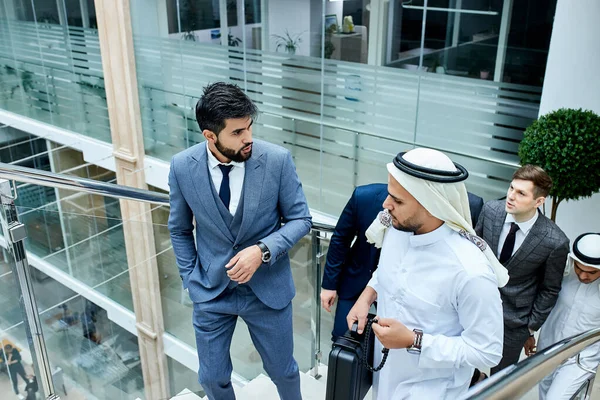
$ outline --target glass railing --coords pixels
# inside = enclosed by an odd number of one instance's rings
[[[32,292],[38,300],[39,319],[44,335],[51,371],[59,371],[54,384],[57,394],[76,392],[84,398],[112,399],[151,398],[143,395],[146,386],[153,384],[144,377],[140,354],[132,277],[137,268],[147,268],[147,260],[137,265],[128,265],[124,226],[134,232],[150,230],[154,237],[154,251],[149,261],[158,283],[157,288],[164,325],[164,352],[168,373],[165,378],[169,397],[189,390],[201,397],[205,395],[197,381],[197,358],[192,320],[192,302],[182,288],[166,223],[169,211],[167,195],[131,189],[104,182],[83,179],[73,174],[81,172],[77,168],[64,175],[2,164],[0,176],[17,181],[14,209],[27,234],[24,245],[32,277]],[[290,252],[291,266],[297,293],[293,303],[294,355],[302,372],[318,377],[324,372],[318,368],[329,351],[333,319],[331,314],[321,312],[318,297],[321,277],[331,226],[321,225],[303,238]],[[0,274],[0,284],[12,289],[0,292],[0,302],[7,305],[0,312],[0,321],[4,337],[24,348],[28,342],[24,330],[29,325],[20,319],[19,296],[7,263],[12,259],[5,236],[2,236],[6,262]],[[241,391],[243,385],[265,373],[260,357],[255,349],[243,320],[239,319],[233,336],[231,354],[234,370],[233,382]],[[152,219],[137,217],[123,221],[118,198],[138,198],[151,203],[148,213]],[[32,372],[32,362],[28,358],[27,367]],[[143,298],[152,295],[144,292]]]
[[[0,108],[27,117],[104,141],[111,142],[110,130],[98,34],[97,30],[56,24],[19,21],[0,17]]]
[[[292,153],[312,208],[333,215],[339,214],[355,186],[369,182],[387,180],[384,165],[399,151],[417,146],[432,147],[449,153],[472,172],[468,190],[488,200],[501,197],[518,163],[517,149],[523,131],[538,115],[541,91],[538,87],[370,65],[248,48],[223,46],[158,36],[133,32],[141,120],[146,154],[168,162],[175,153],[203,141],[192,110],[206,84],[220,80],[236,83],[255,101],[262,113],[255,126],[255,136],[288,148]],[[110,143],[111,137],[98,34],[92,29],[0,19],[0,63],[0,108],[18,114]],[[139,15],[133,14],[134,26],[140,26]]]
[[[24,368],[25,380],[12,366],[8,372],[17,374],[17,388],[21,393],[34,375],[38,380],[39,390],[47,397],[53,393],[60,396],[72,393],[81,398],[96,399],[172,398],[196,395],[201,398],[205,395],[197,380],[198,361],[192,324],[192,303],[182,288],[167,229],[168,199],[166,195],[77,177],[0,164],[0,183],[3,219],[2,252],[0,263],[0,340],[16,348]],[[320,378],[331,347],[332,314],[321,312],[318,294],[332,226],[316,223],[311,232],[290,251],[291,265],[297,292],[293,304],[294,354],[302,372]],[[526,393],[535,392],[535,385],[564,361],[600,340],[600,328],[560,342],[478,384],[467,393],[465,399],[529,398]],[[160,295],[158,309],[164,323],[156,330],[162,339],[157,345],[163,364],[162,374],[150,374],[144,364],[144,355],[153,344],[140,332],[140,318],[133,292],[139,283],[134,280],[141,270],[157,278],[156,293],[139,292],[138,303]],[[242,393],[250,381],[265,379],[259,355],[254,348],[246,327],[240,318],[233,336],[231,355],[234,369],[232,380],[237,393]],[[124,225],[134,233],[152,231],[154,238],[154,249],[149,258],[128,264]],[[152,203],[146,213],[124,221],[116,198]],[[587,398],[594,388],[595,374],[581,385],[576,398]],[[14,187],[6,191],[7,179],[21,181],[16,187],[16,202]],[[151,391],[153,386],[161,386],[163,396]],[[1,350],[0,359],[7,361],[6,350]],[[19,250],[19,244],[25,231],[24,247]],[[17,220],[22,221],[25,230],[18,230]],[[45,202],[36,208],[34,199]]]

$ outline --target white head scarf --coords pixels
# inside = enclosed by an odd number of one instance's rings
[[[387,163],[387,169],[391,176],[421,204],[430,214],[446,223],[449,227],[458,232],[464,237],[476,244],[488,259],[497,278],[499,288],[505,286],[509,279],[507,270],[497,259],[493,252],[483,239],[477,237],[472,227],[467,191],[463,182],[441,183],[419,178],[402,171],[392,163]],[[418,166],[440,171],[457,171],[456,166],[449,157],[439,151],[425,148],[417,148],[404,154],[403,159]],[[383,236],[380,218],[377,218],[367,232],[367,237],[370,242],[381,248]],[[384,223],[386,229],[391,223],[391,218],[388,224]]]
[[[574,261],[576,261],[583,266],[597,268],[595,269],[600,269],[600,233],[584,233],[574,240],[571,246],[571,250],[568,255],[567,264],[565,271],[565,276],[574,269]]]

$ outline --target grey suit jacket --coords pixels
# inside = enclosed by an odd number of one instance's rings
[[[242,200],[235,217],[230,215],[221,201],[211,179],[208,169],[206,143],[200,143],[173,156],[169,175],[170,197],[170,212],[168,226],[175,255],[184,287],[189,289],[190,298],[195,302],[202,303],[216,298],[231,282],[226,273],[225,266],[233,256],[245,248],[262,241],[270,250],[273,259],[267,264],[263,263],[247,284],[262,302],[273,309],[283,309],[296,294],[291,272],[288,252],[311,228],[311,218],[305,197],[290,154],[286,149],[260,140],[254,140],[252,156],[245,162],[245,174],[242,193]]]
[[[520,247],[506,264],[510,279],[507,285],[500,289],[503,305],[505,325],[508,329],[526,326],[533,330],[538,330],[549,315],[557,300],[560,289],[569,249],[569,240],[559,227],[541,213]],[[505,201],[501,200],[487,202],[484,206],[475,229],[478,236],[482,237],[491,247],[497,255],[500,234],[506,217],[505,206]]]

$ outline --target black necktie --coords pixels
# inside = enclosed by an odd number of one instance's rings
[[[229,209],[230,199],[231,196],[229,180],[229,174],[234,165],[218,165],[222,172],[223,176],[220,187],[219,192],[219,196],[226,208]]]
[[[511,257],[514,249],[516,237],[516,233],[519,229],[519,227],[516,223],[512,222],[511,225],[510,230],[503,245],[499,259],[502,264],[505,264]]]

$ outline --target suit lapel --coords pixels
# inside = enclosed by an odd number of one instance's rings
[[[204,208],[206,213],[213,222],[230,241],[234,243],[234,239],[220,213],[214,196],[212,192],[213,183],[208,170],[207,153],[206,145],[200,145],[198,152],[191,156],[190,165],[190,175],[200,202]]]
[[[256,152],[251,158],[246,161],[243,189],[243,212],[241,225],[234,243],[239,243],[243,240],[244,236],[248,230],[257,214],[256,214],[262,190],[265,172],[265,154]]]
[[[491,246],[492,246],[492,250],[496,255],[498,251],[499,239],[506,217],[506,213],[503,202],[499,202],[499,206],[496,210],[496,215],[493,221],[494,226],[492,230],[493,234]]]
[[[517,265],[524,261],[525,258],[536,248],[546,235],[548,231],[545,226],[546,222],[542,215],[538,215],[538,218],[525,238],[522,244],[509,261],[507,265],[507,269],[510,269],[513,265]]]

